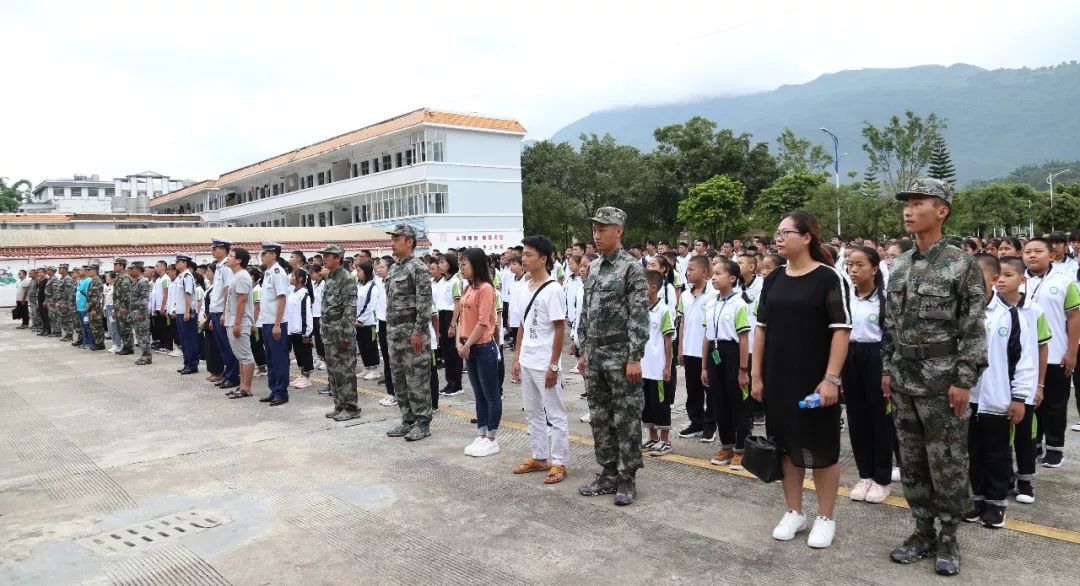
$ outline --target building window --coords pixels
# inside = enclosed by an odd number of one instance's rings
[[[278,191],[279,187],[278,184],[274,184],[272,187],[272,195],[276,196],[279,192]]]
[[[412,148],[405,151],[405,165],[409,166],[413,165],[414,152]]]
[[[88,196],[91,197],[99,197],[100,195],[100,188],[88,188]]]
[[[83,188],[79,187],[72,187],[70,188],[71,196],[74,197],[81,197],[83,194]]]
[[[396,167],[399,168],[403,166],[403,154],[402,152],[398,152],[397,154],[396,152]]]
[[[317,184],[322,186],[325,182],[325,176],[323,172],[319,172],[317,175]]]
[[[391,155],[387,154],[382,156],[382,166],[384,171],[390,170],[392,167],[392,159]]]
[[[352,163],[352,177],[357,177],[358,175],[358,167],[356,163]]]
[[[324,212],[319,212],[318,215],[318,226],[320,227],[324,227],[327,225],[326,222],[326,213]]]
[[[313,177],[313,175],[308,175],[307,178],[307,188],[310,188],[314,186]]]
[[[380,172],[380,163],[378,158],[376,158],[372,160],[373,171],[372,169],[372,173],[376,173]]]
[[[365,160],[361,162],[359,168],[361,176],[367,176],[370,172],[370,162]]]
[[[115,193],[115,188],[105,188],[104,193],[105,197],[114,197]]]

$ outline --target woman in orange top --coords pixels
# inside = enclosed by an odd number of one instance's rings
[[[458,353],[466,362],[469,379],[474,392],[476,404],[477,437],[464,451],[467,456],[481,457],[497,454],[500,450],[495,438],[502,414],[502,391],[498,376],[498,349],[494,338],[496,324],[493,318],[494,312],[495,292],[487,268],[487,259],[482,249],[470,248],[465,251],[461,270],[469,285],[461,300],[456,344]]]

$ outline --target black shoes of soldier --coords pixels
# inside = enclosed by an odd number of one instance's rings
[[[223,389],[238,388],[240,384],[238,381],[223,380],[215,384],[217,387]]]
[[[953,576],[958,574],[960,570],[960,554],[958,545],[955,535],[940,534],[938,538],[937,551],[937,559],[935,565],[935,570],[937,574],[944,576]]]
[[[340,410],[331,418],[338,422],[342,422],[361,417],[361,410],[358,408],[345,408]],[[407,435],[405,439],[409,439]]]
[[[917,532],[907,538],[902,545],[894,549],[890,554],[890,558],[893,562],[903,564],[909,564],[914,562],[934,555],[937,550],[937,541],[933,535],[927,535]]]
[[[101,351],[106,349],[104,344],[102,342],[91,347],[92,352],[93,351]]]
[[[139,366],[143,365],[147,365],[152,363],[152,359],[149,357],[142,357],[138,359],[137,359],[134,364]]]
[[[619,479],[617,476],[598,473],[592,482],[579,488],[579,493],[583,496],[593,496],[609,494],[617,494],[619,487]]]
[[[76,347],[82,346],[83,344],[84,343],[80,340],[76,340],[71,343],[71,346]]]
[[[271,407],[283,405],[289,403],[288,399],[277,398],[273,398],[269,403]]]
[[[199,372],[197,369],[191,369],[185,368],[183,369],[177,371],[177,372],[182,375],[186,375],[195,374]]]
[[[617,490],[614,499],[615,506],[626,506],[632,504],[636,497],[636,489],[634,477],[620,477],[618,481]]]
[[[116,353],[117,356],[129,355],[133,355],[134,354],[134,350],[126,347]]]
[[[407,423],[403,422],[386,432],[387,437],[405,437],[413,427],[413,423]]]
[[[417,441],[430,436],[431,435],[429,423],[420,422],[416,422],[404,437],[406,441]]]
[[[335,406],[335,408],[325,414],[325,418],[333,418],[343,411],[345,409],[339,406]]]

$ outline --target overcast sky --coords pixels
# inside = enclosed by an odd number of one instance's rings
[[[424,106],[518,118],[538,140],[592,111],[614,107],[767,90],[845,69],[964,63],[990,68],[1052,65],[1080,57],[1080,5],[1075,0],[983,1],[920,0],[844,1],[562,1],[422,2],[188,0],[184,2],[6,0],[0,8],[0,66],[6,85],[0,96],[0,176],[33,180],[93,172],[109,178],[149,169],[180,178],[205,179],[267,157]]]

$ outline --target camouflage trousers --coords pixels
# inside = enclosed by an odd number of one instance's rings
[[[133,349],[133,326],[131,318],[127,316],[121,316],[119,309],[115,312],[116,326],[120,336],[122,344],[124,349]]]
[[[66,312],[55,305],[49,308],[49,316],[52,334],[54,336],[61,336],[68,328],[66,318]]]
[[[82,329],[82,318],[78,311],[74,309],[70,309],[67,314],[67,323],[76,341],[80,341],[83,340]]]
[[[28,310],[30,312],[31,322],[32,329],[39,329],[43,326],[40,313],[38,310],[36,302],[31,301],[29,305]]]
[[[147,358],[151,357],[150,315],[135,315],[130,323],[133,328],[133,334],[138,343],[142,357]],[[129,346],[124,347],[134,349]]]
[[[103,345],[105,340],[105,335],[104,310],[99,308],[89,317],[89,328],[95,345]]]
[[[643,383],[631,384],[626,379],[626,364],[600,360],[595,356],[590,358],[584,375],[594,443],[594,452],[597,461],[606,474],[618,474],[622,476],[634,476],[637,470],[643,467],[641,448],[642,433],[640,420],[644,404]]]
[[[404,327],[404,337],[398,335],[391,329],[388,333],[388,350],[390,371],[403,423],[419,422],[428,424],[432,418],[432,408],[430,384],[432,353],[430,343],[426,341],[419,356],[414,350],[410,342],[411,327]]]
[[[357,379],[356,372],[357,358],[355,341],[351,339],[340,340],[331,338],[323,338],[326,369],[329,384],[334,401],[336,407],[353,410],[357,408]]]
[[[948,395],[914,396],[899,392],[894,388],[891,398],[896,412],[896,427],[904,493],[916,522],[917,531],[932,532],[935,518],[940,519],[943,531],[953,532],[971,503],[969,488],[968,429],[969,424],[966,406],[964,419],[957,419],[950,408]]]

